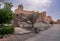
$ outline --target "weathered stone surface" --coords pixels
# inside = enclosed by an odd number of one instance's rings
[[[16,26],[14,34],[20,34],[23,35],[21,34],[31,33],[31,31],[27,30],[17,27]]]

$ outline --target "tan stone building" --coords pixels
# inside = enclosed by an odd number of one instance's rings
[[[52,17],[50,16],[46,16],[44,19],[45,22],[47,23],[51,23],[52,21]]]
[[[41,17],[41,21],[45,21],[44,20],[46,16],[46,11],[42,11],[44,12],[41,12],[40,17]]]
[[[57,22],[57,24],[60,24],[60,19],[58,19]]]
[[[30,11],[24,10],[24,8],[22,4],[18,6],[18,7],[14,12],[15,14],[19,14],[22,13],[26,15],[26,16],[30,14],[34,13],[34,11]]]
[[[49,16],[46,16],[46,11],[44,11],[40,13],[37,11],[37,12],[33,11],[24,10],[24,8],[22,4],[18,6],[18,7],[14,12],[15,15],[18,15],[22,13],[26,15],[27,16],[33,13],[37,14],[38,13],[39,13],[40,18],[39,16],[38,21],[40,21],[44,22],[42,21],[49,22],[53,19]]]

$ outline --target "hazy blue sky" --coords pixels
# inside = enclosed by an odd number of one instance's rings
[[[18,5],[22,3],[24,5],[24,9],[30,10],[41,11],[46,11],[48,13],[46,14],[52,16],[52,17],[54,20],[59,19],[60,19],[60,0],[11,0],[9,1],[13,3],[13,9],[17,8]]]

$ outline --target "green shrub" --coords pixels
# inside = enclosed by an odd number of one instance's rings
[[[3,26],[1,27],[0,28],[0,35],[1,35],[4,34],[2,35],[8,34],[12,34],[14,31],[14,27],[12,26]]]

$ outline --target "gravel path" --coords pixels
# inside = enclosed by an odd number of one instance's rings
[[[25,41],[60,41],[60,24],[54,24],[54,26],[48,30],[41,32],[39,32],[41,33],[36,36]]]

